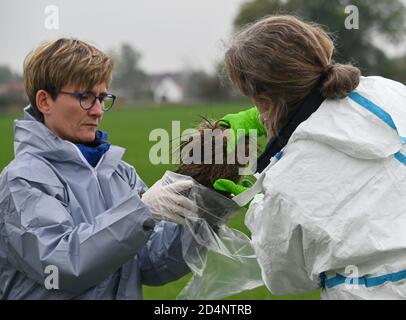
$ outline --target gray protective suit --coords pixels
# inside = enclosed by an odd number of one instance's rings
[[[142,285],[161,285],[179,278],[190,271],[182,257],[181,238],[184,228],[169,222],[155,223],[149,211],[139,197],[147,189],[133,167],[121,160],[125,149],[112,145],[95,168],[91,167],[75,145],[56,136],[30,114],[30,108],[25,108],[25,120],[15,121],[15,158],[2,172],[0,178],[0,287],[5,299],[142,299]],[[46,289],[45,282],[57,267],[59,290]]]

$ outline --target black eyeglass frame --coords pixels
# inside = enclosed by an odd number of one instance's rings
[[[90,110],[95,105],[96,101],[96,99],[98,99],[102,106],[103,111],[107,111],[111,109],[113,106],[116,99],[115,95],[109,93],[97,96],[91,91],[79,92],[73,92],[59,91],[58,94],[65,94],[69,95],[74,96],[79,99],[79,102],[82,109],[86,111]],[[82,101],[84,96],[89,94],[93,96],[94,98],[90,106],[90,107],[85,108],[84,106],[83,108]],[[113,99],[110,107],[106,108],[103,103],[104,99],[108,98],[107,97]]]

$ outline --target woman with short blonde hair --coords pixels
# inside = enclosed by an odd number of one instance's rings
[[[185,230],[183,226],[172,222],[178,222],[193,203],[180,193],[191,189],[190,184],[176,182],[170,185],[161,185],[160,180],[149,190],[132,165],[122,160],[125,149],[109,143],[107,133],[97,130],[105,113],[112,108],[116,97],[107,91],[111,78],[113,64],[111,58],[91,44],[75,39],[62,38],[42,44],[28,55],[24,64],[24,85],[31,104],[24,109],[24,120],[15,120],[14,129],[15,159],[0,173],[0,289],[3,293],[3,299],[142,299],[142,285],[161,285],[179,278],[190,271],[183,258],[181,240]]]

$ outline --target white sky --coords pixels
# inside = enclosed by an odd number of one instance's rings
[[[123,41],[129,43],[142,54],[141,66],[148,72],[174,71],[187,67],[200,68],[211,72],[216,61],[221,58],[223,52],[221,42],[232,34],[232,22],[244,0],[54,0],[0,0],[1,7],[0,16],[0,64],[8,64],[14,71],[21,72],[23,60],[27,53],[43,41],[64,36],[71,36],[94,43],[103,50],[118,48]],[[56,5],[59,10],[59,30],[48,30],[45,26],[45,19],[50,15],[45,13],[45,8],[49,5]]]

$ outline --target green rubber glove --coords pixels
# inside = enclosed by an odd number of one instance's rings
[[[218,179],[214,182],[213,186],[215,190],[227,192],[234,195],[237,195],[247,190],[249,188],[242,185],[237,184],[233,181],[226,179]]]
[[[238,184],[231,180],[225,179],[217,179],[213,184],[213,186],[215,190],[227,192],[236,196],[244,192],[253,186],[256,180],[254,176],[247,176],[242,182],[242,184]],[[251,202],[247,203],[244,207],[248,209],[251,203]]]
[[[262,123],[260,122],[258,109],[255,106],[249,109],[235,114],[229,114],[225,115],[221,120],[220,118],[220,123],[223,127],[231,129],[233,133],[231,136],[232,143],[228,145],[228,151],[231,152],[235,149],[240,138],[244,135],[248,135],[251,128],[257,130],[257,135],[262,136],[266,135],[266,129]]]

